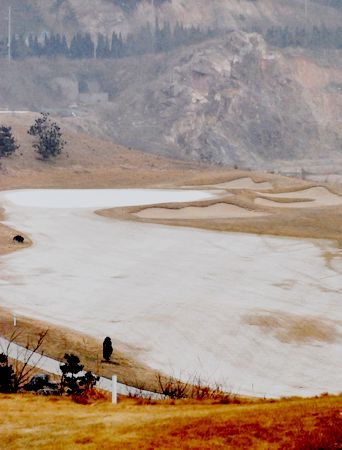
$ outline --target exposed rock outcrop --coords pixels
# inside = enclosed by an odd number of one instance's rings
[[[268,49],[260,35],[233,31],[224,38],[182,50],[158,62],[158,73],[148,81],[141,68],[143,83],[139,84],[136,80],[125,87],[119,80],[120,94],[114,99],[112,119],[104,113],[105,120],[112,123],[111,131],[113,138],[123,143],[149,151],[216,163],[258,166],[264,162],[281,159],[287,160],[326,156],[328,151],[341,151],[342,136],[338,134],[338,119],[341,115],[341,105],[336,94],[334,100],[330,92],[331,86],[342,81],[342,71],[321,68],[321,80],[314,89],[309,90],[299,72],[301,57],[288,56]],[[329,96],[331,108],[337,115],[330,113],[330,121],[325,117],[330,111],[322,111],[317,104],[317,90],[323,103]],[[313,60],[309,65],[312,74],[320,69]]]

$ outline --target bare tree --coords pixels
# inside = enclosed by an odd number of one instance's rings
[[[15,343],[21,334],[21,331],[13,331],[9,337],[5,340],[6,344],[5,348],[2,348],[2,353],[0,353],[1,365],[3,369],[1,373],[3,377],[8,376],[11,380],[10,382],[12,387],[11,391],[16,392],[26,384],[35,370],[43,356],[43,352],[40,351],[44,341],[48,333],[48,328],[39,334],[36,342],[31,345],[28,342],[25,347],[19,346]],[[1,381],[6,384],[6,380],[1,380],[0,381],[1,386]],[[11,360],[13,364],[9,364]]]

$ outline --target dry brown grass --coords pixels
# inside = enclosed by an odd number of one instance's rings
[[[113,407],[108,401],[99,401],[87,406],[76,404],[65,398],[43,398],[27,395],[1,395],[0,400],[0,412],[2,419],[0,430],[1,449],[14,450],[33,448],[50,450],[83,448],[88,449],[224,449],[337,449],[342,447],[342,397],[332,397],[328,396],[314,399],[271,402],[247,405],[214,405],[198,402],[183,402],[137,405],[135,401],[126,400]]]

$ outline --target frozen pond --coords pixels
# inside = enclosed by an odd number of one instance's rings
[[[136,355],[150,366],[175,375],[199,374],[204,379],[222,383],[228,388],[241,393],[274,396],[299,394],[308,395],[326,391],[337,392],[342,391],[342,267],[338,251],[330,242],[242,235],[112,220],[94,214],[93,210],[103,207],[201,199],[210,194],[196,191],[104,190],[30,190],[0,192],[0,204],[6,208],[8,224],[31,235],[34,244],[31,248],[1,257],[0,304],[26,315],[71,327],[102,339],[107,335],[136,349]],[[328,261],[322,256],[328,250],[338,256]]]
[[[18,206],[46,208],[74,208],[96,208],[98,209],[103,208],[129,206],[173,202],[184,202],[210,198],[213,196],[203,191],[186,190],[138,189],[61,189],[57,190],[53,189],[22,190],[10,191],[3,193],[7,202],[11,202]]]

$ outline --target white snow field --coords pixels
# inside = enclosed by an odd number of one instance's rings
[[[93,213],[95,208],[172,201],[185,201],[209,197],[205,192],[129,190],[28,190],[0,192],[0,204],[6,208],[7,224],[29,234],[34,243],[30,248],[1,257],[0,304],[21,314],[63,325],[85,332],[102,340],[107,335],[133,349],[131,353],[150,366],[185,379],[190,375],[198,375],[205,381],[222,383],[224,387],[236,392],[261,396],[310,395],[327,392],[342,392],[342,254],[331,242],[281,238],[217,232],[121,221],[101,217]],[[335,257],[324,258],[325,252],[330,252]]]

